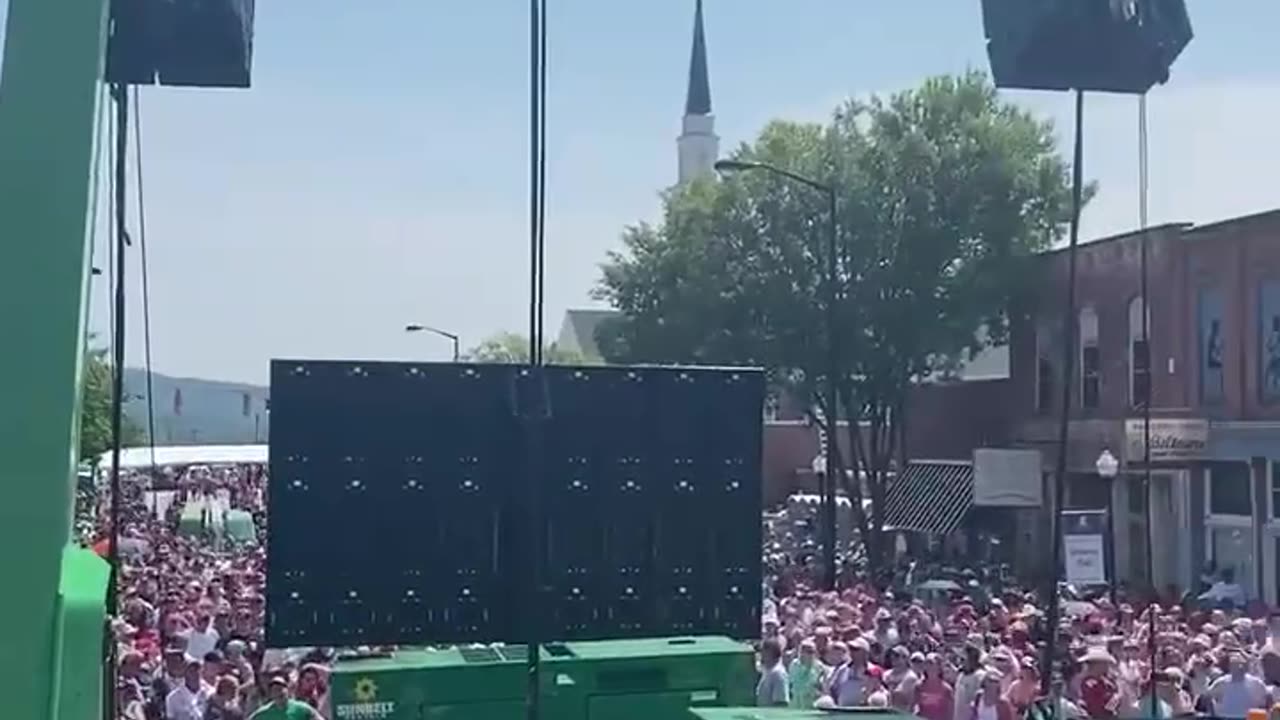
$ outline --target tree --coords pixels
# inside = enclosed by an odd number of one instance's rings
[[[485,340],[464,354],[464,359],[473,362],[519,364],[528,363],[530,348],[528,337],[512,333],[500,333]],[[586,361],[580,354],[551,343],[544,349],[544,363],[551,365],[586,365]]]
[[[774,387],[810,400],[816,422],[835,415],[846,420],[849,459],[840,459],[832,475],[843,478],[842,466],[861,472],[872,501],[869,520],[862,512],[863,483],[844,483],[874,571],[883,553],[882,528],[887,476],[906,459],[907,394],[914,382],[946,370],[981,346],[1005,341],[1010,307],[1031,280],[1028,258],[1060,239],[1071,216],[1068,167],[1056,149],[1052,125],[1001,101],[984,75],[976,73],[927,80],[921,87],[885,98],[845,103],[825,125],[775,121],[733,155],[738,160],[766,162],[832,184],[839,191],[837,338],[842,354],[838,409],[821,407],[828,345],[823,317],[827,211],[822,194],[763,172],[743,172],[721,183],[710,179],[667,191],[661,223],[631,226],[623,232],[623,249],[608,256],[596,294],[622,312],[620,318],[600,328],[598,341],[607,360],[754,364],[767,368]]]
[[[112,447],[112,435],[113,373],[106,356],[106,351],[101,349],[89,349],[86,354],[82,383],[82,393],[80,414],[79,457],[81,461],[93,462]],[[136,445],[145,439],[144,432],[126,416],[121,429],[123,446]]]

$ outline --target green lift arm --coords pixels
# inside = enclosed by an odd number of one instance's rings
[[[0,576],[5,584],[0,626],[0,675],[6,682],[5,717],[39,720],[86,720],[101,716],[102,647],[108,567],[95,553],[76,547],[71,538],[82,369],[85,347],[97,133],[106,27],[105,0],[9,0],[0,91],[0,399],[0,476],[4,496],[0,503]]]

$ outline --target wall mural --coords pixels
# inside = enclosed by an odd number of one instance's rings
[[[1199,291],[1198,306],[1200,373],[1200,398],[1203,403],[1212,403],[1221,402],[1225,395],[1224,360],[1224,304],[1222,292],[1216,288],[1203,288]]]
[[[1271,280],[1261,284],[1259,292],[1259,344],[1260,392],[1262,400],[1269,402],[1280,401],[1280,280]]]

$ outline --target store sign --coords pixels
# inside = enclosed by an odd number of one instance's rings
[[[1078,585],[1098,585],[1107,583],[1105,548],[1106,516],[1105,511],[1063,511],[1062,516],[1063,525],[1064,581]]]
[[[1209,436],[1209,422],[1202,419],[1151,419],[1150,424],[1150,458],[1152,462],[1173,462],[1203,459],[1207,451]],[[1128,447],[1127,460],[1132,463],[1142,463],[1144,456],[1144,421],[1140,419],[1127,419],[1125,428]]]
[[[372,678],[362,678],[354,684],[351,695],[354,702],[336,704],[334,709],[337,720],[386,720],[395,714],[396,703],[388,701],[378,701],[379,690],[377,685]]]

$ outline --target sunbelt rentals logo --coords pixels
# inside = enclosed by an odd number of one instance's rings
[[[338,704],[335,708],[337,720],[385,720],[393,715],[395,711],[395,703],[387,701],[378,702],[378,686],[372,678],[364,677],[356,681],[352,691],[353,703],[343,704]]]

